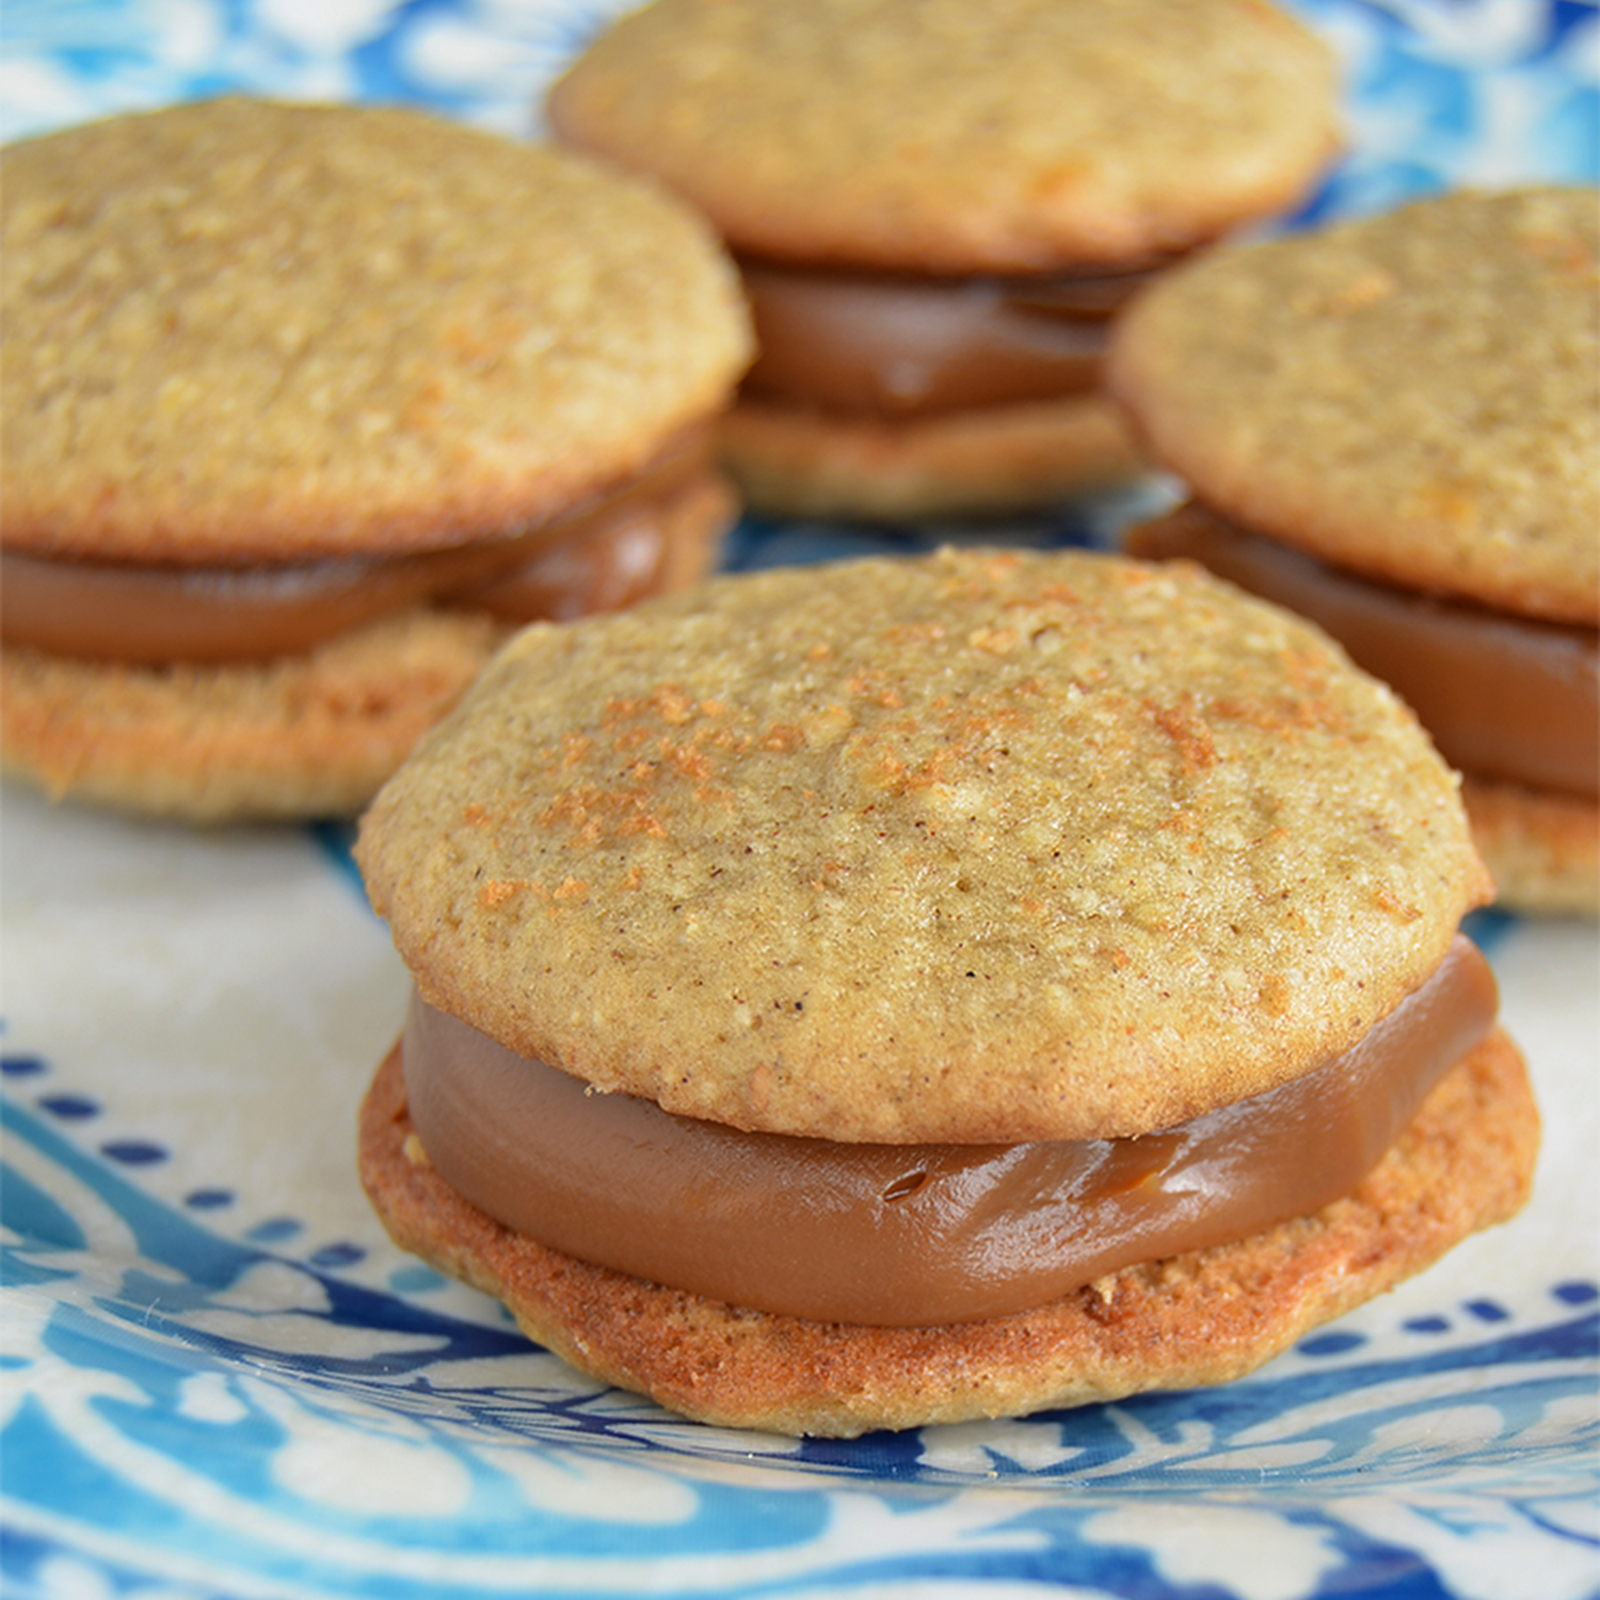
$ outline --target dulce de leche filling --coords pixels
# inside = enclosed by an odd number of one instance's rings
[[[1437,972],[1350,1051],[1279,1088],[1165,1131],[1127,1139],[1027,1143],[1009,1146],[859,1145],[749,1132],[671,1114],[638,1097],[593,1094],[581,1081],[511,1051],[414,997],[401,1044],[409,1113],[432,1166],[458,1193],[518,1233],[587,1261],[738,1306],[817,1320],[918,1327],[999,1316],[1042,1305],[1118,1268],[1239,1239],[1351,1193],[1393,1141],[1434,1083],[1493,1027],[1498,995],[1488,964],[1470,941],[1458,936]]]
[[[293,565],[228,568],[122,564],[54,559],[0,550],[0,641],[57,655],[134,665],[211,664],[271,659],[301,653],[345,632],[422,602],[477,610],[513,624],[621,607],[649,591],[667,553],[666,524],[681,498],[704,491],[709,473],[709,442],[703,431],[675,445],[628,482],[512,536],[402,556],[331,559]]]
[[[991,405],[1060,398],[1096,390],[1111,314],[1150,275],[1146,272],[1028,280],[990,278],[948,279],[792,268],[745,260],[740,262],[760,351],[742,386],[745,394],[833,412],[903,418]]]
[[[1241,587],[1307,617],[1339,641],[1360,666],[1391,685],[1415,712],[1446,759],[1467,773],[1585,797],[1600,794],[1600,632],[1530,619],[1372,582],[1242,529],[1195,501],[1161,519],[1130,531],[1124,542],[1130,553],[1150,559],[1187,558]]]

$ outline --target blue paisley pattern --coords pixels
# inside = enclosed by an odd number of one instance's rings
[[[0,1569],[12,1583],[54,1593],[60,1571],[92,1566],[106,1595],[216,1594],[216,1569],[287,1582],[313,1564],[322,1594],[437,1597],[517,1591],[544,1594],[806,1592],[825,1580],[848,1592],[874,1575],[1067,1575],[1087,1593],[1152,1592],[1150,1582],[1222,1583],[1235,1539],[1275,1570],[1239,1594],[1389,1593],[1389,1574],[1424,1559],[1462,1595],[1495,1596],[1537,1546],[1542,1596],[1570,1600],[1592,1593],[1596,1351],[1600,1290],[1568,1282],[1520,1316],[1490,1302],[1464,1306],[1455,1341],[1372,1357],[1359,1337],[1317,1355],[1315,1339],[1268,1375],[1220,1390],[1151,1397],[1023,1421],[943,1427],[846,1443],[748,1436],[677,1421],[637,1398],[598,1388],[503,1326],[436,1313],[420,1301],[359,1287],[288,1255],[230,1242],[159,1202],[14,1101],[4,1105],[8,1396],[3,1418],[7,1463],[28,1462],[26,1482],[14,1483]],[[141,1569],[138,1533],[156,1525],[206,1578],[191,1592],[175,1559],[159,1579]],[[107,1514],[70,1556],[57,1538],[99,1497]]]
[[[78,1077],[66,1014],[41,1016],[13,972],[0,1060],[4,1168],[0,1345],[0,1587],[19,1600],[230,1600],[234,1597],[745,1596],[1027,1594],[1293,1600],[1317,1595],[1582,1600],[1600,1595],[1599,1254],[1584,1199],[1593,1195],[1591,1119],[1551,1117],[1545,1235],[1499,1251],[1482,1282],[1440,1269],[1227,1389],[1151,1396],[1073,1412],[837,1442],[738,1434],[691,1424],[588,1380],[519,1337],[500,1309],[376,1243],[370,1216],[302,1217],[300,1195],[273,1191],[246,1145],[202,1161],[122,1110],[115,1076]],[[516,135],[537,133],[537,92],[617,0],[10,0],[0,30],[0,135],[15,139],[106,113],[227,91],[413,102]],[[1307,224],[1463,184],[1600,180],[1600,13],[1567,0],[1296,0],[1340,50],[1348,81],[1350,151],[1298,220]],[[1560,1088],[1593,1091],[1588,991],[1567,1023],[1562,1009],[1594,976],[1592,935],[1482,916],[1476,927],[1535,1043],[1568,1062]],[[21,803],[7,817],[15,853],[85,850],[108,885],[170,869],[169,896],[196,893],[226,846],[60,822]],[[939,533],[757,523],[740,527],[728,563],[741,567],[930,543]],[[306,901],[313,921],[358,914],[344,831],[313,832]],[[993,537],[1093,541],[1116,508],[1100,506],[1048,526],[995,529]],[[6,912],[17,938],[52,935],[48,897]]]

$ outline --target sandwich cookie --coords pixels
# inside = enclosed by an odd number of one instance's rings
[[[1488,891],[1450,773],[1400,702],[1307,624],[1193,570],[1088,554],[945,553],[726,577],[617,615],[525,630],[384,788],[362,822],[356,859],[417,986],[410,1018],[362,1108],[359,1163],[367,1192],[398,1243],[505,1301],[529,1335],[587,1372],[714,1423],[833,1435],[1016,1413],[1235,1377],[1523,1203],[1538,1124],[1518,1052],[1497,1028],[1494,980],[1457,923]]]
[[[1259,0],[945,0],[907,7],[892,0],[657,0],[604,31],[554,86],[546,111],[559,139],[661,177],[709,215],[742,264],[760,351],[723,430],[724,457],[752,504],[776,512],[896,518],[1027,509],[1092,485],[1128,480],[1138,469],[1125,429],[1098,385],[1107,319],[1137,284],[1175,259],[1237,227],[1283,211],[1306,195],[1337,147],[1336,74],[1329,50],[1302,26]]]
[[[1152,454],[1185,480],[1193,499],[1170,517],[1131,532],[1127,547],[1144,556],[1185,556],[1318,622],[1414,708],[1446,758],[1466,774],[1465,799],[1480,850],[1509,909],[1594,915],[1600,908],[1600,335],[1600,197],[1591,189],[1450,194],[1325,231],[1222,252],[1175,273],[1138,300],[1119,327],[1110,361],[1110,379]]]
[[[225,100],[118,118],[9,147],[0,158],[3,286],[3,747],[6,768],[52,792],[193,819],[313,816],[357,811],[519,622],[615,607],[690,582],[708,570],[734,503],[711,458],[711,425],[749,359],[749,322],[721,244],[680,201],[565,152],[531,148],[413,112]]]

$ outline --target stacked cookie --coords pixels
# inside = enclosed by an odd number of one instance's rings
[[[1149,556],[1186,556],[1319,622],[1413,705],[1446,757],[1466,773],[1466,804],[1504,905],[1530,911],[1595,913],[1600,904],[1600,202],[1592,189],[1453,194],[1333,228],[1218,254],[1172,275],[1131,308],[1115,339],[1110,376],[1152,454],[1189,484],[1195,499],[1168,520],[1133,531],[1129,548]]]
[[[723,433],[726,459],[749,500],[770,511],[900,517],[1027,508],[1137,470],[1128,436],[1098,382],[1107,318],[1136,286],[1180,256],[1305,197],[1338,143],[1332,54],[1297,22],[1258,0],[929,0],[911,9],[893,0],[656,0],[603,32],[555,86],[547,107],[553,131],[565,142],[662,178],[709,216],[742,263],[761,349]]]
[[[8,148],[3,163],[3,499],[4,763],[48,790],[201,820],[356,811],[521,620],[604,608],[683,585],[710,567],[733,500],[709,461],[709,427],[749,357],[747,321],[732,272],[710,232],[678,202],[563,153],[529,148],[406,111],[278,105],[235,99],[116,119]]]
[[[557,86],[549,110],[563,141],[657,175],[704,211],[574,153],[516,145],[411,113],[227,101],[122,118],[5,153],[3,736],[6,767],[51,791],[208,821],[365,811],[357,859],[417,987],[404,1032],[362,1107],[361,1178],[396,1241],[503,1299],[529,1334],[587,1371],[710,1422],[831,1435],[1027,1412],[1239,1376],[1524,1203],[1539,1122],[1485,962],[1458,928],[1493,892],[1539,909],[1591,905],[1596,875],[1594,213],[1570,193],[1458,199],[1319,236],[1187,256],[1305,194],[1337,140],[1328,52],[1273,8],[1230,0],[930,0],[660,0],[608,31]],[[1316,627],[1181,562],[973,551],[705,580],[734,506],[714,456],[766,507],[895,517],[1028,506],[1157,461],[1188,479],[1200,500],[1129,541],[1140,556],[1196,558],[1339,633],[1371,676]]]
[[[529,1334],[587,1371],[709,1421],[824,1435],[1009,1414],[1233,1377],[1521,1206],[1538,1130],[1519,1055],[1495,1027],[1494,980],[1456,924],[1488,891],[1449,772],[1406,710],[1314,629],[1193,570],[1076,554],[947,553],[717,579],[686,596],[519,636],[384,789],[363,821],[357,859],[418,988],[402,1043],[381,1069],[362,1113],[361,1168],[371,1198],[399,1243],[505,1300]]]

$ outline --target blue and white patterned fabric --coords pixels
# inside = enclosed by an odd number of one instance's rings
[[[1599,1594],[1600,1144],[1600,952],[1592,927],[1477,918],[1547,1118],[1542,1174],[1530,1210],[1230,1388],[848,1442],[804,1442],[706,1429],[586,1380],[518,1336],[499,1307],[397,1252],[364,1203],[352,1167],[355,1105],[399,1026],[407,979],[362,898],[340,829],[204,833],[62,808],[8,792],[3,835],[3,1303],[0,1307],[0,1588],[20,1600],[243,1600],[247,1597],[732,1596],[1176,1596],[1204,1600],[1379,1596],[1400,1600],[1591,1600]],[[605,16],[597,0],[7,0],[0,16],[0,134],[11,140],[106,113],[224,92],[414,102],[517,136],[536,135],[538,89]],[[1527,0],[1297,0],[1347,64],[1351,151],[1299,220],[1314,223],[1455,185],[1600,178],[1600,22],[1594,4]],[[758,523],[741,525],[728,560],[739,567],[925,544],[946,532]],[[1091,540],[1127,508],[1105,501],[1044,522],[991,528],[992,539]]]

